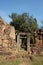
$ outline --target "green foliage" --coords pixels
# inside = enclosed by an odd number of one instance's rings
[[[34,36],[32,34],[30,37],[30,43],[33,44],[34,42]]]
[[[23,32],[29,32],[33,33],[34,30],[38,28],[37,21],[35,17],[34,19],[31,15],[30,17],[28,13],[24,13],[19,15],[15,13],[13,13],[9,16],[12,20],[10,23],[11,25],[15,27],[16,30]]]
[[[34,30],[38,29],[38,26],[36,18],[33,18],[31,15],[30,17],[28,13],[19,14],[13,13],[10,15],[9,16],[12,20],[10,23],[10,25],[14,26],[16,30],[16,31],[25,32],[30,32],[32,35],[33,37],[34,31]],[[31,37],[32,39],[34,38],[32,37]]]

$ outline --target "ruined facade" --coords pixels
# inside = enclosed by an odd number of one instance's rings
[[[0,51],[3,47],[3,51],[4,50],[8,51],[6,50],[12,50],[17,51],[15,50],[19,51],[21,47],[25,49],[27,50],[25,51],[30,51],[30,33],[21,32],[17,33],[15,33],[15,31],[14,27],[6,23],[5,24],[3,20],[0,16]],[[17,43],[16,41],[17,39]],[[16,38],[16,36],[17,36],[17,37]]]

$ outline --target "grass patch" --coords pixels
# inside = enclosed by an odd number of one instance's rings
[[[27,63],[24,65],[43,65],[43,57],[39,56],[31,56],[33,60],[30,59],[29,56],[23,57],[23,58],[18,56],[12,60],[13,59],[8,59],[6,60],[3,56],[1,57],[0,55],[0,65],[18,65],[22,64],[23,65],[22,63]]]
[[[14,61],[10,60],[3,60],[5,61],[1,61],[0,64],[1,65],[19,65],[20,63],[20,61],[18,60],[12,60]]]

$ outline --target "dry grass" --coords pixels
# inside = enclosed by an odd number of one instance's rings
[[[17,54],[15,55],[17,56],[11,55],[0,55],[0,65],[43,65],[43,56],[41,56],[35,55],[37,56],[27,54],[26,52],[21,52]]]

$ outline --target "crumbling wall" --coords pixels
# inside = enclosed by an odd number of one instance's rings
[[[35,47],[31,49],[35,51],[33,52],[35,52],[39,54],[43,53],[43,37],[42,39],[43,35],[43,32],[38,30],[39,31],[35,31],[34,34],[34,35]]]
[[[16,51],[17,47],[15,40],[15,29],[11,26],[8,24],[6,24],[4,23],[2,18],[0,18],[0,47],[2,47],[6,49],[12,49],[10,50],[15,49]]]

